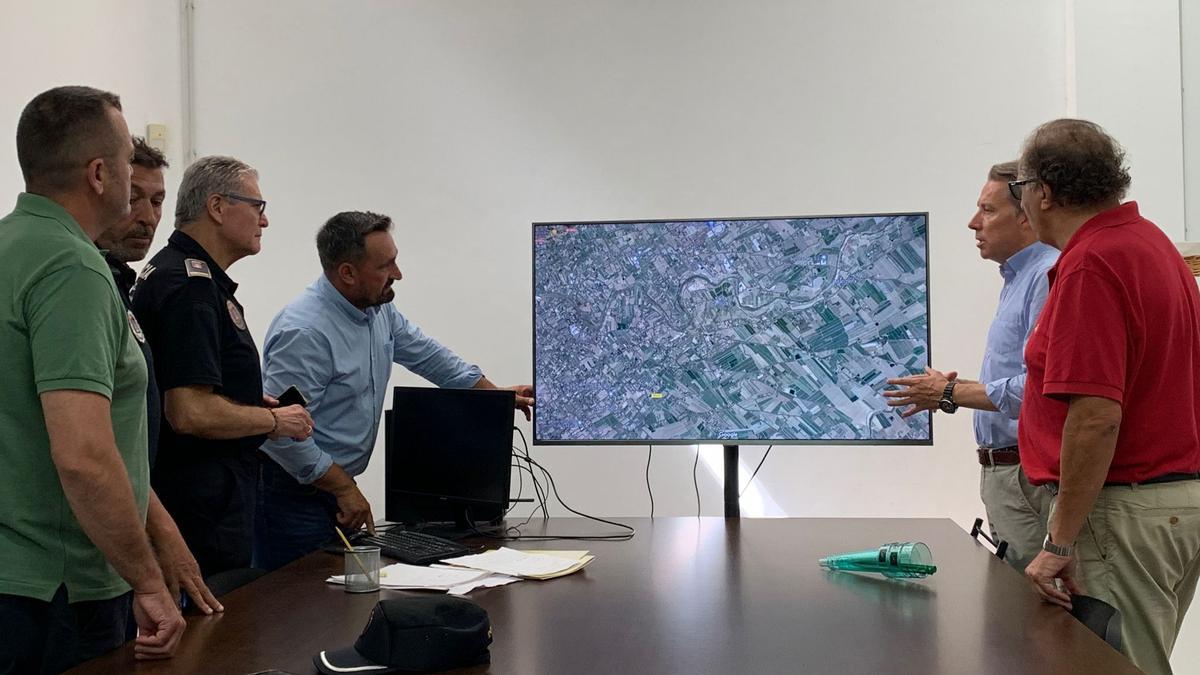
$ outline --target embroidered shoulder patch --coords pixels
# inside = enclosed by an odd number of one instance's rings
[[[227,309],[231,318],[236,327],[241,330],[246,330],[246,325],[243,317],[235,304],[231,300],[227,300]]]
[[[139,343],[145,343],[145,336],[135,316],[132,311],[127,310],[127,318],[131,331]]]
[[[212,279],[211,271],[205,261],[193,258],[185,259],[185,269],[188,277],[203,277]]]

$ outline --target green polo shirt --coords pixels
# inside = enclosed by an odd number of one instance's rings
[[[0,593],[50,600],[61,584],[66,584],[69,602],[110,599],[130,589],[82,530],[66,500],[52,457],[39,394],[59,390],[81,390],[100,394],[111,400],[111,418],[117,447],[124,462],[144,522],[149,488],[146,404],[147,370],[131,323],[103,257],[70,214],[58,204],[42,196],[22,192],[12,213],[0,220],[0,368],[4,383],[0,397],[0,546]]]

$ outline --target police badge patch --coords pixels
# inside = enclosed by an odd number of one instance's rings
[[[236,305],[234,304],[232,300],[227,300],[227,308],[230,316],[235,325],[241,330],[246,330],[246,325],[242,316]]]
[[[185,269],[188,277],[203,277],[211,279],[212,277],[210,269],[205,261],[199,259],[189,258],[185,260]]]
[[[127,310],[127,318],[131,331],[139,343],[144,344],[146,342],[144,334],[135,316],[132,311]]]

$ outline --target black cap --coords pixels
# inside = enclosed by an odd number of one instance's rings
[[[492,633],[487,612],[472,601],[452,596],[416,596],[379,601],[373,609],[369,621],[353,647],[321,652],[312,658],[318,671],[327,675],[438,671],[483,664],[490,661],[489,645],[492,641]]]

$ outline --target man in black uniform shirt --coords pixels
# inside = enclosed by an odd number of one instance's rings
[[[166,195],[163,171],[169,164],[161,152],[147,144],[144,139],[134,136],[134,153],[131,170],[130,214],[119,224],[101,234],[96,243],[103,253],[128,312],[132,310],[130,299],[132,288],[136,280],[136,272],[127,264],[145,259],[162,214],[162,205]],[[148,406],[149,462],[153,469],[156,455],[161,413],[161,403],[153,369],[152,352],[143,338],[138,342],[147,361],[149,376],[147,391]]]
[[[225,272],[235,261],[259,251],[262,232],[268,225],[255,171],[235,158],[217,156],[200,158],[185,171],[177,200],[175,228],[166,247],[155,255],[143,269],[133,290],[133,309],[153,352],[156,378],[163,395],[164,421],[151,483],[197,559],[204,576],[250,566],[255,488],[258,468],[257,449],[266,438],[308,438],[313,421],[301,406],[278,407],[277,401],[263,395],[258,351],[234,294],[238,286]]]

